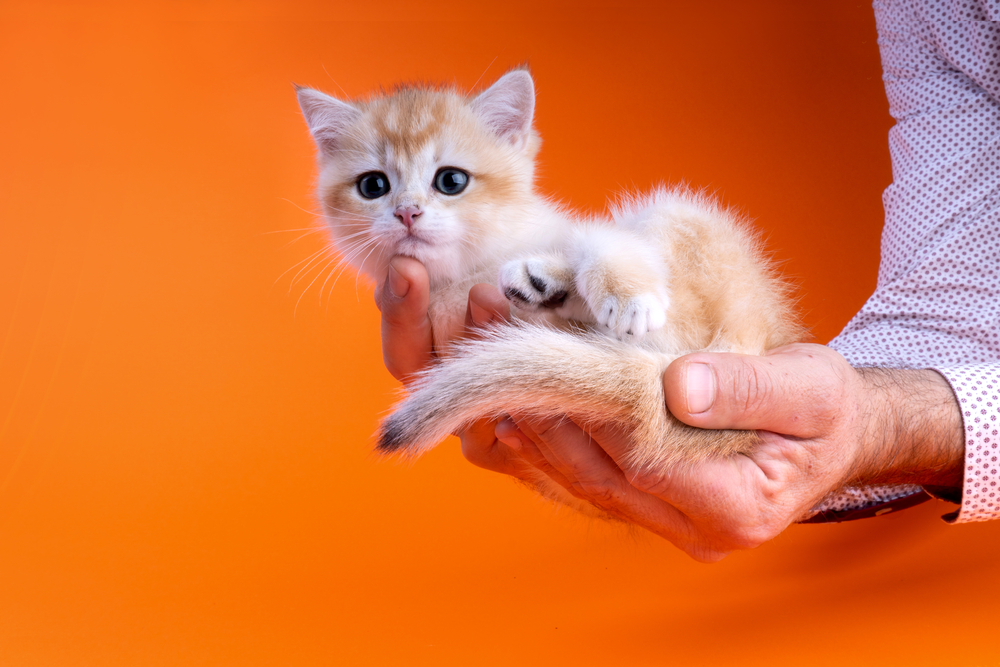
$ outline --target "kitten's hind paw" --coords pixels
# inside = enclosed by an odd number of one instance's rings
[[[563,306],[570,295],[573,277],[573,270],[554,259],[546,257],[533,257],[529,259],[508,261],[500,270],[498,285],[506,298],[519,308],[526,310],[546,309],[554,310]]]
[[[598,324],[608,328],[618,338],[624,341],[640,339],[650,332],[660,329],[667,323],[665,300],[653,294],[646,293],[625,300],[614,296],[607,296],[596,310],[595,314]]]

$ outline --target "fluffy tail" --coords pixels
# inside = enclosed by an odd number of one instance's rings
[[[706,441],[721,434],[685,427],[665,410],[661,376],[672,357],[593,333],[573,333],[532,325],[520,325],[497,328],[481,339],[459,344],[454,354],[429,370],[413,385],[411,393],[381,425],[377,449],[384,453],[402,452],[416,455],[433,447],[450,434],[481,418],[496,418],[509,413],[540,416],[568,415],[581,422],[616,422],[631,430],[637,446],[635,458],[643,463],[664,462],[668,459],[693,458],[682,441],[675,456],[664,453],[665,435],[686,437],[677,431],[695,432],[695,441],[686,444],[704,450]],[[738,432],[746,444],[735,448],[745,450],[754,435]]]

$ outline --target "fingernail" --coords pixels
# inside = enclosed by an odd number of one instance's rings
[[[714,403],[716,390],[714,372],[708,364],[700,363],[691,363],[687,365],[686,380],[686,397],[689,414],[698,414],[708,411]]]
[[[409,290],[410,285],[406,279],[390,264],[388,270],[387,280],[390,291],[394,297],[399,298],[405,297]]]
[[[499,441],[516,451],[521,450],[521,438],[514,420],[509,417],[505,417],[497,423],[496,428],[492,431]]]
[[[469,303],[469,307],[472,320],[476,326],[481,327],[491,323],[493,319],[491,313],[474,302],[470,298]]]
[[[506,436],[502,438],[498,437],[497,439],[511,449],[515,451],[520,451],[522,444],[519,438],[515,436],[511,435],[512,436]]]
[[[518,427],[510,417],[506,417],[499,422],[495,428],[495,435],[499,441],[506,445],[513,450],[518,451],[522,448],[522,443],[519,436]]]

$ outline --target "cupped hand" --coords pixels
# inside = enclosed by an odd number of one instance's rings
[[[663,376],[668,408],[681,422],[706,429],[759,429],[762,441],[751,454],[709,459],[662,469],[637,469],[629,463],[629,437],[612,427],[600,426],[587,431],[568,419],[516,418],[497,425],[498,438],[571,493],[606,512],[642,526],[667,539],[699,561],[713,562],[738,549],[752,548],[776,536],[791,523],[804,517],[825,495],[848,484],[909,483],[953,485],[960,482],[962,453],[961,419],[949,386],[937,372],[852,368],[838,352],[821,345],[797,344],[776,349],[761,357],[727,354],[696,353],[676,360]]]
[[[632,467],[628,456],[631,444],[626,434],[610,426],[587,430],[566,419],[517,419],[498,425],[499,438],[572,493],[607,512],[640,525],[665,538],[700,561],[716,561],[735,549],[751,548],[775,536],[851,475],[862,419],[851,396],[856,391],[854,371],[838,353],[819,345],[797,345],[777,350],[765,357],[697,353],[678,360],[668,368],[664,381],[668,405],[675,416],[689,424],[705,428],[761,429],[762,442],[751,455],[711,459],[656,470]]]

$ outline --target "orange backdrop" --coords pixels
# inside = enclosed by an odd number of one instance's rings
[[[371,287],[348,276],[324,291],[313,269],[285,271],[321,247],[322,238],[293,231],[312,225],[313,147],[295,103],[292,81],[354,96],[397,82],[427,80],[473,87],[526,60],[537,78],[542,188],[584,209],[600,208],[619,189],[680,180],[710,188],[757,219],[787,274],[799,285],[805,318],[821,342],[834,336],[874,288],[882,214],[880,192],[892,180],[886,146],[888,118],[870,6],[845,1],[613,2],[199,2],[98,3],[6,1],[0,9],[0,665],[748,664],[988,664],[1000,658],[992,633],[998,525],[947,526],[936,517],[949,507],[939,503],[856,524],[793,527],[773,542],[710,566],[696,564],[659,539],[561,513],[499,476],[469,466],[452,442],[411,465],[377,461],[369,437],[397,387],[382,367]]]

